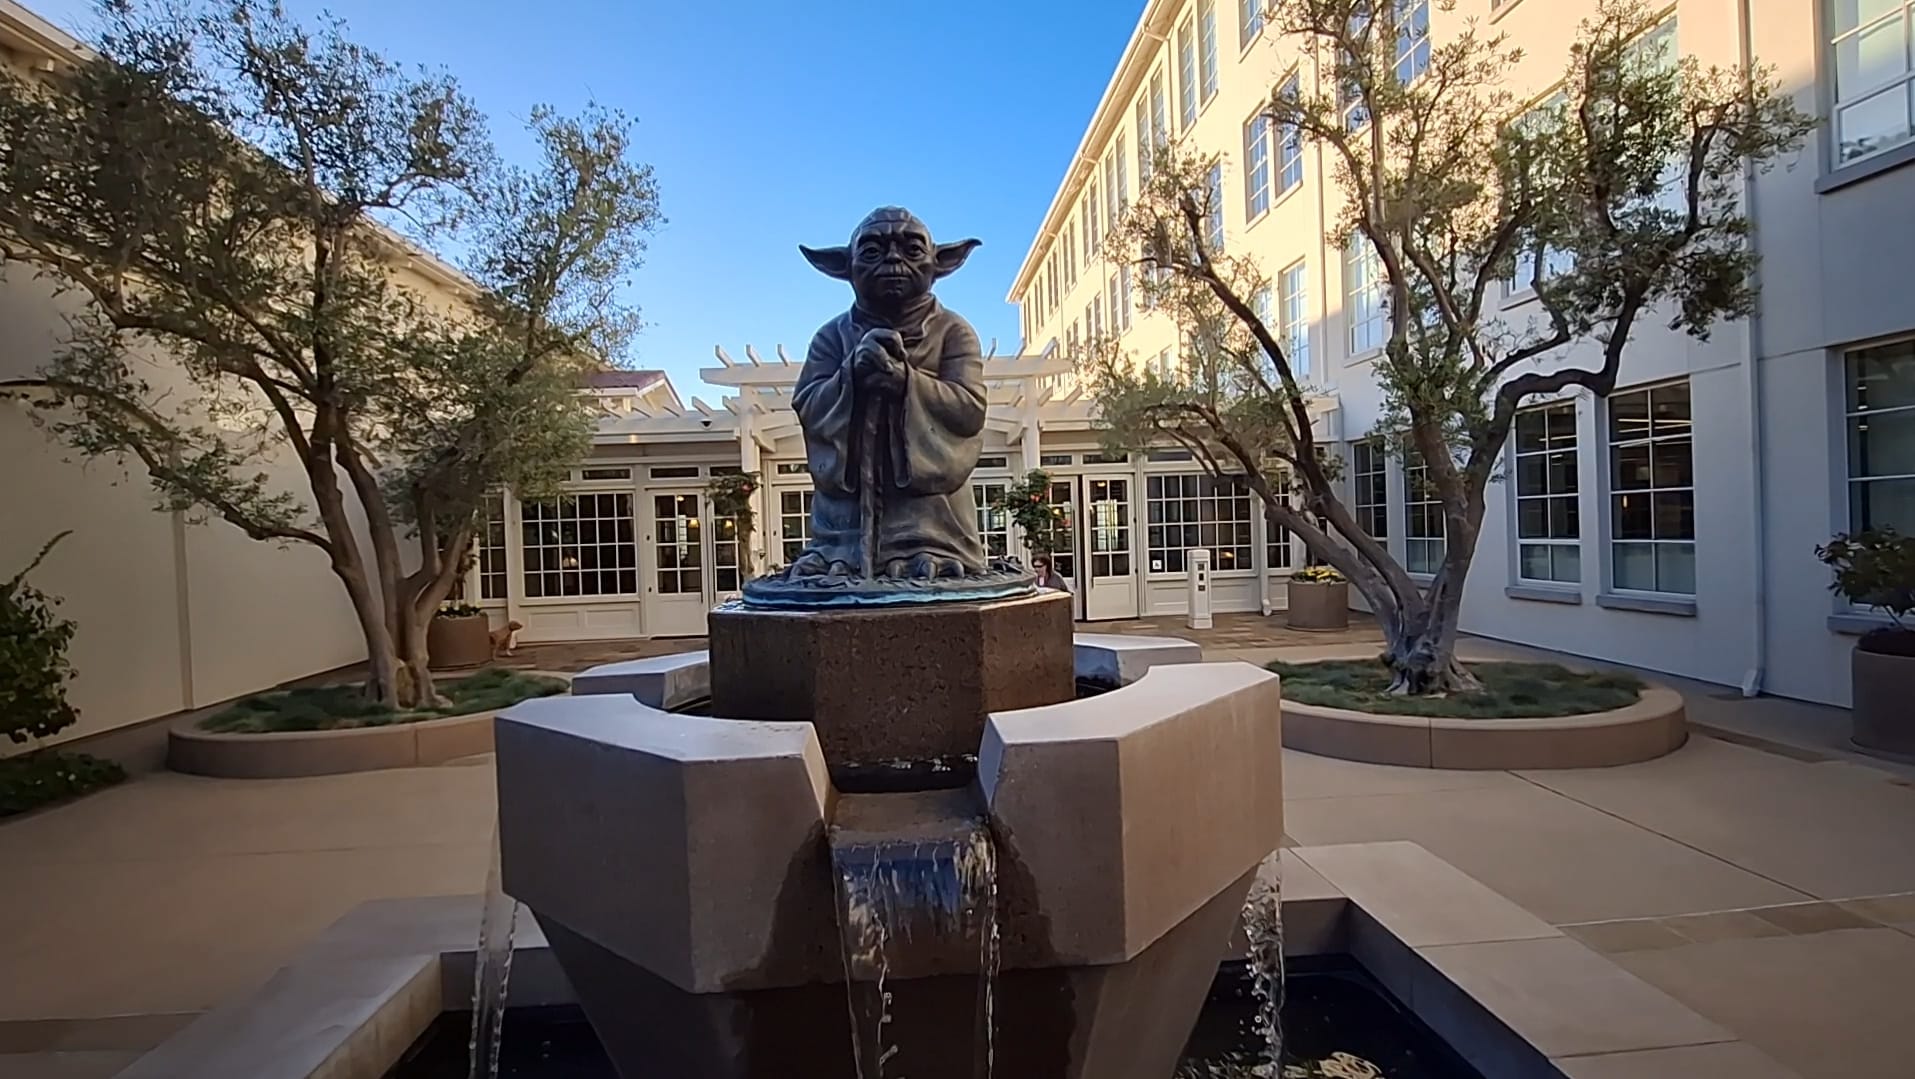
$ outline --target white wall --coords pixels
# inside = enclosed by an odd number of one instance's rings
[[[178,515],[158,512],[142,466],[103,459],[84,459],[37,426],[19,403],[0,404],[0,452],[5,458],[5,513],[0,515],[0,576],[11,577],[53,533],[74,530],[30,579],[37,587],[64,600],[60,611],[79,626],[70,655],[78,672],[69,696],[81,713],[81,722],[58,737],[65,740],[204,705],[363,659],[364,651],[344,593],[320,552],[255,542],[227,523],[187,524]],[[60,302],[16,264],[0,280],[0,378],[29,376],[47,360],[64,330]],[[153,386],[185,397],[187,388],[179,370],[156,363],[147,370]],[[303,490],[301,470],[282,457],[260,463],[290,490]]]

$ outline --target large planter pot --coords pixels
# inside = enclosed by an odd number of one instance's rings
[[[1291,581],[1288,586],[1287,624],[1289,628],[1310,631],[1333,631],[1347,629],[1349,621],[1348,582],[1307,582]]]
[[[1915,756],[1915,676],[1915,656],[1858,647],[1852,654],[1852,739],[1857,746],[1869,750],[1904,756]]]
[[[482,665],[492,659],[491,629],[487,617],[483,614],[461,617],[435,616],[428,625],[427,644],[430,667],[436,669],[471,667]]]

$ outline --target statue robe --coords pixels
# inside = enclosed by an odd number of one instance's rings
[[[889,563],[925,555],[961,563],[967,573],[983,572],[986,563],[968,481],[979,459],[987,402],[978,337],[967,321],[932,300],[898,325],[907,352],[905,392],[895,399],[855,384],[852,354],[867,330],[891,325],[878,316],[855,306],[822,327],[812,340],[793,393],[793,405],[802,426],[814,489],[809,552],[860,569],[866,536],[861,509],[866,422],[875,424],[873,469],[876,480],[877,545],[872,562],[875,574],[883,575]]]

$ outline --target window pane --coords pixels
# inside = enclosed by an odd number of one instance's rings
[[[1915,475],[1915,409],[1854,417],[1849,422],[1849,471],[1853,477]]]
[[[1531,452],[1545,449],[1547,442],[1547,418],[1544,410],[1529,410],[1518,413],[1514,429],[1517,452]]]
[[[1526,579],[1539,580],[1553,580],[1551,560],[1553,547],[1549,545],[1522,545],[1520,549],[1519,576]]]
[[[1658,438],[1688,434],[1691,428],[1690,388],[1688,382],[1684,381],[1654,388],[1650,392],[1652,407],[1652,435]]]
[[[1554,453],[1548,456],[1547,482],[1549,493],[1562,494],[1573,493],[1579,490],[1577,472],[1577,460],[1575,455],[1573,451]]]
[[[1652,496],[1655,535],[1656,539],[1694,539],[1694,516],[1693,493],[1686,491],[1658,492]]]
[[[1569,583],[1579,583],[1581,579],[1580,568],[1580,547],[1573,545],[1558,544],[1549,548],[1552,553],[1552,580]]]
[[[1647,392],[1639,391],[1612,397],[1609,402],[1609,435],[1612,442],[1628,441],[1647,437],[1649,433],[1649,405]]]
[[[1650,496],[1643,494],[1625,494],[1612,496],[1612,534],[1618,539],[1653,539],[1653,516]]]
[[[1877,410],[1915,405],[1915,340],[1850,352],[1846,358],[1848,403],[1849,411]]]
[[[1614,463],[1612,474],[1612,487],[1617,490],[1635,490],[1648,488],[1651,483],[1651,448],[1647,443],[1618,447],[1613,451]]]
[[[1518,500],[1518,538],[1529,539],[1549,538],[1548,508],[1548,499],[1536,498],[1526,498]]]
[[[1836,113],[1841,161],[1850,161],[1905,140],[1909,133],[1909,97],[1906,86],[1898,85],[1852,105],[1843,107]]]
[[[1851,519],[1852,527],[1857,530],[1874,527],[1889,527],[1908,535],[1915,535],[1915,479],[1897,479],[1850,483]]]
[[[1658,488],[1693,486],[1693,476],[1691,444],[1687,439],[1671,441],[1660,441],[1653,444],[1651,451],[1653,485]]]
[[[1695,593],[1695,560],[1693,544],[1655,544],[1657,591],[1689,595]]]
[[[1548,513],[1549,537],[1559,539],[1574,539],[1579,537],[1579,503],[1575,497],[1558,497],[1547,499]]]
[[[1870,22],[1902,7],[1906,0],[1831,0],[1831,32],[1839,34]]]
[[[1613,548],[1613,575],[1615,588],[1642,591],[1656,591],[1654,543],[1614,543]]]
[[[1837,43],[1835,53],[1837,101],[1845,101],[1905,74],[1908,68],[1905,18],[1893,18]]]

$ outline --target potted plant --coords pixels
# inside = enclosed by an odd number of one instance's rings
[[[755,518],[753,498],[760,485],[760,474],[756,472],[738,472],[713,475],[707,484],[706,491],[715,517],[732,521],[735,528],[739,578],[741,582],[753,578],[751,540],[755,527]]]
[[[474,667],[488,663],[492,657],[492,641],[489,621],[482,608],[462,601],[448,601],[441,606],[429,624],[427,631],[427,649],[430,666],[435,669]]]
[[[1066,507],[1050,502],[1051,475],[1043,470],[1031,470],[1022,481],[1007,486],[1002,494],[991,502],[990,509],[1006,516],[1021,532],[1024,547],[1034,556],[1038,554],[1052,554],[1059,548],[1070,549],[1072,541]]]
[[[1887,527],[1834,536],[1827,545],[1816,548],[1817,557],[1834,571],[1831,589],[1855,604],[1884,612],[1890,624],[1863,634],[1852,654],[1852,741],[1860,748],[1900,755],[1915,755],[1915,710],[1909,699],[1915,692],[1915,630],[1908,618],[1915,609],[1915,537],[1904,536]]]
[[[1335,569],[1326,565],[1310,565],[1297,570],[1290,578],[1288,590],[1287,626],[1293,629],[1312,631],[1332,631],[1346,629],[1349,623],[1348,581]]]

